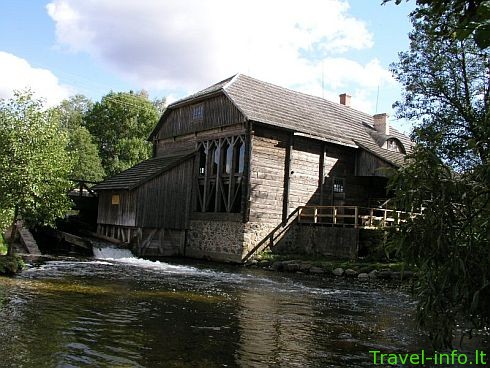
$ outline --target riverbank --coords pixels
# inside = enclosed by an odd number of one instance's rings
[[[3,236],[0,233],[0,276],[10,276],[14,275],[18,273],[23,269],[25,264],[20,256],[7,256],[8,245]]]
[[[0,255],[0,276],[12,276],[18,273],[24,268],[25,264],[20,256],[13,255],[15,256]]]
[[[354,278],[367,280],[372,279],[399,280],[409,280],[415,276],[414,270],[407,268],[402,262],[372,262],[360,260],[353,261],[349,260],[338,260],[324,259],[316,257],[306,257],[292,254],[286,255],[280,255],[268,253],[264,253],[256,259],[246,263],[244,267],[258,268],[280,272],[311,274],[338,277]]]

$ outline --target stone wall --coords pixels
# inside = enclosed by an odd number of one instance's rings
[[[242,262],[245,256],[250,252],[263,240],[268,237],[277,224],[273,223],[253,222],[244,223],[233,221],[216,221],[192,220],[186,237],[185,256],[228,262]],[[356,258],[358,253],[358,230],[351,228],[329,227],[322,226],[293,224],[276,243],[273,249],[274,252],[281,253],[329,256],[336,258]],[[269,244],[267,240],[259,251]]]
[[[241,262],[246,255],[256,247],[263,239],[267,237],[278,224],[267,222],[250,222],[246,223],[231,221],[216,221],[192,220],[187,235],[185,251],[185,255],[191,257],[232,262]]]
[[[202,258],[221,261],[234,262],[241,262],[244,239],[244,224],[240,222],[226,221],[214,221],[192,220],[187,235],[185,251],[186,256],[197,258]]]
[[[346,258],[353,259],[357,257],[358,249],[358,230],[353,228],[330,227],[315,225],[301,225],[297,224],[293,227],[295,228],[285,241],[278,243],[273,250],[276,253],[291,254],[297,254],[325,256],[337,258]]]

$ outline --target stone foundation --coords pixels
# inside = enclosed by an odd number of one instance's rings
[[[277,253],[290,254],[318,255],[336,258],[342,258],[353,259],[357,258],[358,250],[358,229],[351,228],[333,227],[314,225],[300,225],[296,224],[293,231],[286,241],[279,244],[272,250]]]
[[[254,222],[250,222],[246,223],[229,221],[213,221],[193,220],[190,224],[190,229],[187,234],[187,238],[185,251],[185,255],[190,257],[232,262],[242,262],[243,258],[277,226],[277,224]]]
[[[190,229],[187,234],[185,253],[186,256],[197,258],[201,258],[231,262],[241,262],[241,258],[244,238],[244,224],[240,222],[224,221],[211,221],[193,220],[190,224]]]

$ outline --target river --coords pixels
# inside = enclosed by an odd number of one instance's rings
[[[128,254],[116,254],[112,251],[103,251],[95,258],[61,258],[43,262],[30,268],[15,278],[0,278],[0,367],[297,367],[332,367],[373,366],[369,351],[404,352],[420,350],[426,343],[413,325],[415,303],[408,294],[388,285],[326,277],[283,274],[234,266],[220,266],[203,263],[174,264],[137,259]]]

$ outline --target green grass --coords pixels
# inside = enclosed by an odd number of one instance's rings
[[[5,255],[7,252],[7,245],[2,235],[0,235],[0,255]]]

